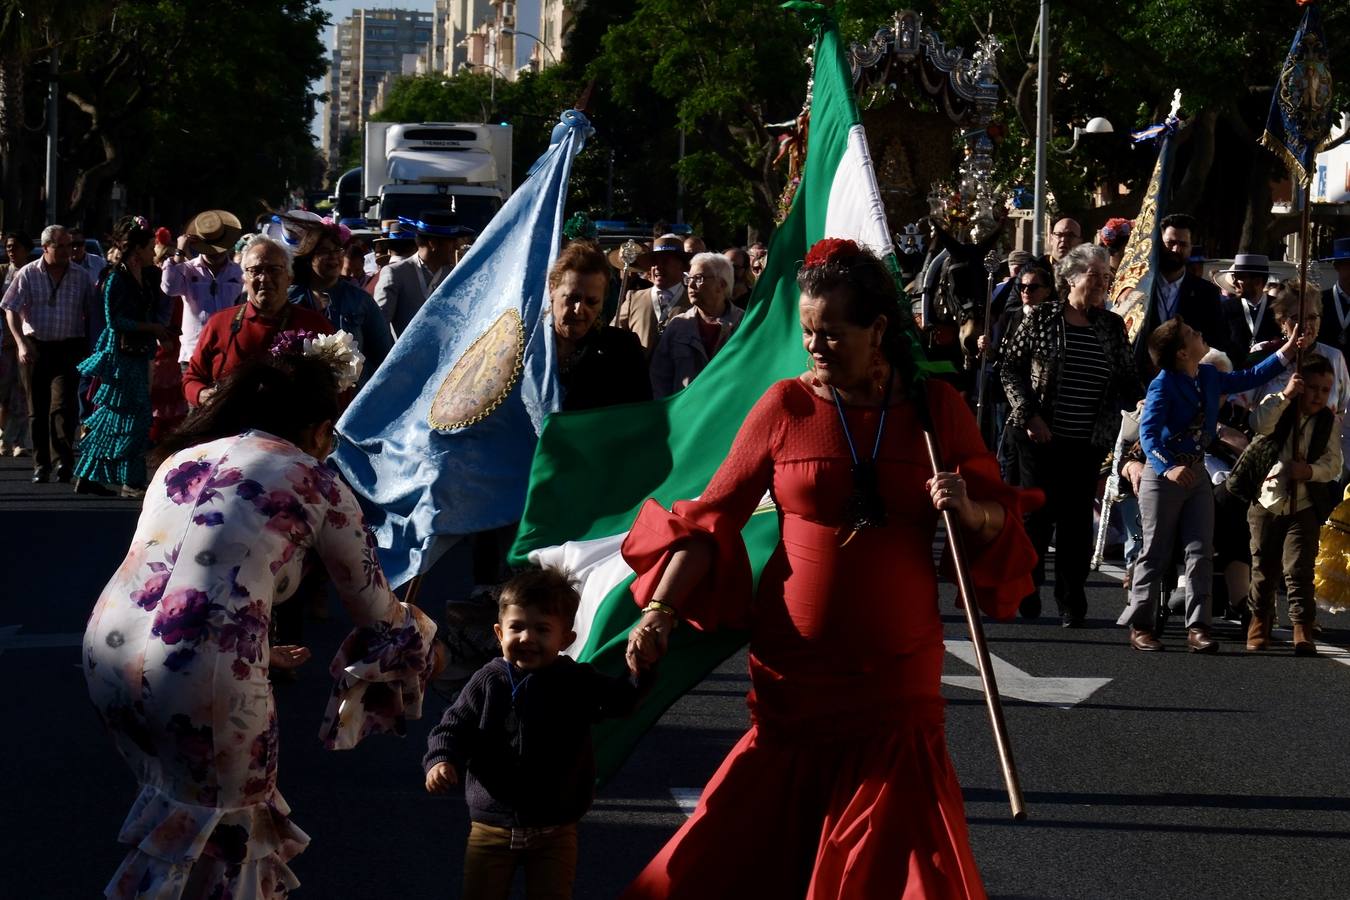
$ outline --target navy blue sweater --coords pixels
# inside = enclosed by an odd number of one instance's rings
[[[589,809],[593,796],[595,774],[591,725],[601,718],[627,716],[636,705],[641,691],[626,678],[606,677],[591,666],[561,656],[553,664],[528,674],[512,668],[502,657],[493,660],[476,672],[429,736],[424,770],[443,762],[453,764],[463,781],[472,821],[500,827],[540,827],[576,823]]]

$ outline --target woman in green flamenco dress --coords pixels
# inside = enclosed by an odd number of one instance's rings
[[[161,299],[160,275],[153,263],[153,231],[144,217],[123,217],[113,231],[113,244],[120,253],[119,261],[105,270],[98,284],[107,324],[98,339],[94,352],[78,366],[80,373],[98,378],[99,385],[93,398],[98,408],[86,421],[88,432],[81,445],[81,455],[75,470],[77,493],[112,494],[110,487],[120,485],[123,497],[141,497],[147,480],[145,458],[153,415],[149,390],[150,362],[159,340],[171,337],[171,330],[154,319]]]

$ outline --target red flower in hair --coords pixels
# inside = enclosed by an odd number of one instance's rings
[[[810,268],[847,261],[861,254],[861,249],[855,241],[849,239],[824,238],[813,245],[806,255],[803,267]]]

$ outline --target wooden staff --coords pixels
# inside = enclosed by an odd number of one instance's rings
[[[1014,821],[1026,819],[1025,804],[1005,722],[1000,698],[983,628],[960,525],[952,509],[941,510],[948,538],[958,588],[972,644],[976,652],[976,660],[1002,772]],[[943,471],[940,448],[928,405],[926,390],[921,384],[917,396],[917,404],[933,478]]]
[[[408,582],[402,602],[409,604],[414,604],[420,589],[423,577],[423,574],[418,574]]]
[[[995,252],[991,251],[982,261],[987,273],[987,291],[984,305],[983,332],[983,349],[977,355],[978,364],[976,386],[977,399],[976,410],[977,424],[983,438],[985,429],[985,420],[984,415],[986,387],[986,363],[985,354],[990,352],[992,301],[994,289],[994,277],[1000,261]]]
[[[1297,327],[1299,342],[1295,347],[1295,374],[1300,370],[1303,355],[1302,340],[1304,325],[1304,310],[1307,294],[1307,275],[1310,255],[1311,227],[1311,180],[1303,187],[1303,205],[1300,226],[1298,282],[1297,287],[1299,294],[1299,307]],[[1297,462],[1302,461],[1302,456],[1299,438],[1299,415],[1296,398],[1294,403],[1293,422],[1293,460]],[[1297,510],[1298,482],[1290,479],[1290,515]]]

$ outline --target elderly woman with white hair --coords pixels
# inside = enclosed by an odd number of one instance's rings
[[[1086,612],[1085,586],[1092,548],[1093,503],[1100,465],[1110,452],[1121,425],[1120,411],[1132,407],[1142,394],[1123,320],[1103,307],[1111,276],[1106,249],[1085,243],[1069,251],[1056,267],[1060,300],[1037,304],[1005,342],[1001,377],[1011,408],[1008,422],[1017,437],[1021,487],[1043,488],[1047,504],[1027,517],[1026,528],[1041,560],[1032,576],[1039,590],[1025,599],[1020,610],[1027,619],[1040,615],[1039,587],[1044,581],[1044,558],[1054,532],[1056,552],[1055,596],[1064,627],[1082,627]]]
[[[735,285],[732,263],[722,254],[703,252],[692,257],[684,280],[692,306],[689,310],[671,319],[661,335],[660,341],[651,361],[650,374],[653,395],[656,399],[667,396],[690,384],[725,344],[744,315],[744,311],[729,301]]]

